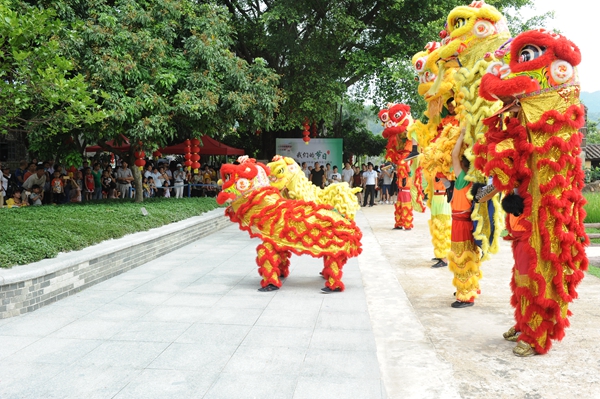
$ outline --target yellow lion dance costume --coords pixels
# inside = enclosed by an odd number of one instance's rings
[[[341,280],[343,267],[349,258],[360,255],[361,249],[361,241],[362,234],[355,222],[344,217],[328,205],[320,205],[310,201],[284,199],[279,189],[271,186],[268,177],[270,170],[264,165],[246,156],[238,158],[239,165],[225,164],[221,167],[221,180],[222,190],[217,197],[218,204],[229,204],[225,212],[232,222],[238,223],[241,230],[247,231],[251,237],[261,238],[262,242],[257,248],[257,262],[262,279],[260,291],[271,291],[279,289],[282,284],[282,279],[288,276],[291,253],[307,255],[324,259],[324,268],[322,274],[326,281],[322,291],[329,292],[343,291],[345,287]]]
[[[276,155],[271,162],[267,164],[271,172],[269,177],[272,186],[280,190],[285,198],[311,201],[317,204],[323,204],[330,205],[344,216],[354,221],[356,213],[360,208],[360,205],[355,194],[363,189],[359,187],[355,188],[350,188],[346,182],[332,184],[322,189],[311,183],[306,177],[300,166],[292,158]]]

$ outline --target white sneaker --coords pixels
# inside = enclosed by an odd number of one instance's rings
[[[389,201],[385,201],[385,204],[389,204]]]

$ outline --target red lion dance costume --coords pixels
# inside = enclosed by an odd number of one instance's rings
[[[225,214],[234,222],[239,223],[240,229],[248,232],[251,237],[259,238],[263,241],[257,248],[257,262],[262,278],[260,291],[271,291],[279,289],[282,284],[281,279],[287,277],[289,273],[290,256],[293,252],[298,255],[305,254],[324,259],[324,267],[322,274],[326,281],[322,292],[344,291],[344,285],[341,280],[343,267],[349,258],[359,255],[361,251],[361,231],[352,220],[347,219],[334,210],[331,205],[318,205],[310,201],[284,199],[277,188],[270,186],[269,179],[270,170],[264,165],[246,157],[239,157],[240,165],[226,164],[221,167],[221,178],[222,192],[216,197],[219,204],[230,202]]]
[[[517,357],[548,353],[554,340],[561,340],[569,323],[568,304],[577,297],[576,287],[582,279],[588,263],[584,248],[589,242],[583,227],[585,201],[581,193],[584,177],[579,153],[582,136],[578,131],[584,124],[584,108],[579,99],[580,88],[575,67],[580,63],[581,57],[578,47],[563,36],[542,30],[526,32],[516,37],[510,47],[510,54],[505,57],[505,64],[499,63],[491,64],[481,82],[480,95],[488,100],[500,99],[506,104],[517,105],[507,111],[519,112],[503,119],[499,114],[486,120],[489,129],[485,136],[486,142],[475,149],[477,156],[476,166],[486,174],[493,176],[494,187],[509,194],[502,204],[510,214],[507,221],[507,227],[511,235],[515,263],[511,282],[512,294],[511,303],[515,310],[515,326],[503,335],[506,339],[519,342],[513,351]],[[517,210],[509,206],[514,199],[518,205]]]
[[[407,132],[408,128],[413,122],[410,112],[410,106],[403,104],[390,104],[389,109],[384,109],[379,112],[379,118],[384,126],[383,137],[388,140],[386,147],[386,158],[396,165],[398,192],[398,199],[395,205],[395,229],[402,229],[409,230],[413,228],[413,196],[416,196],[416,205],[421,204],[418,210],[423,212],[422,199],[422,187],[420,187],[420,179],[416,178],[413,181],[410,176],[410,172],[409,163],[404,160],[411,151],[412,143],[407,137]]]

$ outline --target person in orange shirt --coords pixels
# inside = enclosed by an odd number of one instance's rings
[[[471,219],[472,203],[468,196],[472,183],[466,180],[467,173],[470,164],[467,158],[461,154],[465,131],[463,128],[452,152],[453,169],[456,176],[454,191],[451,202],[452,214],[451,249],[449,253],[449,268],[454,274],[453,284],[456,288],[456,301],[450,305],[454,308],[462,308],[472,306],[479,293],[479,281],[482,276],[480,269],[480,253],[473,236],[473,223]]]

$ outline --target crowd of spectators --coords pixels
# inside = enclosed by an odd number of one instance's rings
[[[21,161],[16,169],[12,170],[6,165],[0,165],[1,172],[0,183],[0,207],[13,207],[36,206],[48,204],[62,204],[104,199],[131,198],[134,194],[133,182],[134,176],[126,161],[122,160],[115,169],[107,162],[94,162],[91,167],[88,162],[84,160],[82,167],[65,169],[62,165],[49,162],[39,162],[35,159],[31,162]],[[215,197],[218,191],[216,181],[218,171],[206,164],[196,173],[185,169],[177,162],[158,162],[148,161],[142,175],[143,197],[171,197],[180,198],[189,196],[198,197]]]

